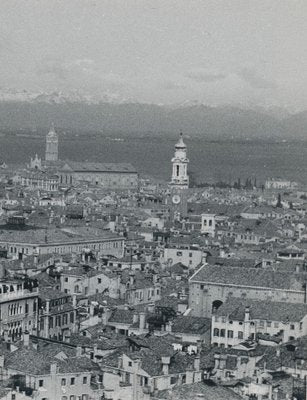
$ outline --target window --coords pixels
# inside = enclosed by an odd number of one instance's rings
[[[102,280],[101,278],[98,278],[98,284],[101,284]]]
[[[75,400],[75,395],[71,395],[70,398],[70,400]]]
[[[227,335],[228,338],[233,338],[233,331],[232,330],[228,330]]]
[[[220,335],[221,337],[225,337],[225,329],[221,329],[220,331]]]
[[[61,382],[61,386],[66,386],[66,379],[64,378],[62,378]]]
[[[44,381],[43,380],[39,380],[39,387],[43,387],[44,383]]]
[[[242,331],[238,331],[238,339],[243,339],[243,332]]]
[[[132,362],[130,360],[128,363],[129,368],[130,367],[132,367]]]
[[[16,396],[17,395],[13,394],[12,393],[11,400],[16,400]]]
[[[262,320],[260,320],[260,324],[259,322],[260,327],[264,327],[264,321]]]
[[[182,375],[182,384],[185,384],[186,382],[186,375],[184,375],[186,374]]]
[[[177,251],[176,255],[178,256],[182,256],[182,252],[181,251]]]
[[[194,254],[190,252],[189,255],[189,257],[192,257],[193,255]]]
[[[87,376],[83,377],[83,384],[87,384],[87,377],[85,377]]]
[[[267,327],[271,327],[272,324],[271,321],[267,321]]]
[[[213,335],[218,337],[219,335],[219,329],[217,328],[214,329],[214,334]]]
[[[65,282],[68,282],[68,277],[65,277]]]
[[[279,323],[277,322],[274,323],[274,328],[279,328]]]
[[[171,385],[175,384],[177,381],[177,377],[176,376],[172,376],[170,381]]]
[[[303,326],[303,322],[300,322],[300,324],[299,329],[302,330]]]
[[[294,330],[295,329],[295,325],[294,324],[290,324],[290,330]]]
[[[75,378],[73,378],[75,377],[71,378],[70,383],[71,385],[75,385]]]

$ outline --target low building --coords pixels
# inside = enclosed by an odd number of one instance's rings
[[[132,165],[120,163],[91,163],[67,161],[59,171],[60,184],[65,184],[74,185],[81,181],[85,181],[93,185],[111,189],[136,189],[138,186],[138,173]]]
[[[255,299],[270,301],[297,303],[306,303],[306,290],[305,279],[303,275],[276,271],[270,268],[252,268],[203,265],[192,276],[189,280],[189,308],[191,308],[192,315],[209,317],[226,301],[229,296],[240,298]]]
[[[198,248],[191,246],[186,246],[180,245],[176,246],[169,245],[164,248],[162,255],[163,262],[170,264],[174,264],[181,263],[192,269],[194,269],[200,265],[203,259],[204,254],[202,250]]]
[[[35,399],[40,400],[76,400],[81,398],[83,400],[100,400],[103,395],[103,390],[101,381],[102,375],[98,366],[82,353],[81,347],[73,348],[65,348],[57,343],[45,343],[42,345],[32,343],[27,334],[24,338],[24,344],[14,351],[8,352],[0,355],[0,372],[3,379],[18,378],[19,386],[23,386],[28,390],[35,390]]]
[[[52,226],[44,229],[44,228],[33,226],[26,226],[14,229],[10,226],[6,225],[2,225],[0,235],[0,246],[6,248],[10,257],[22,259],[24,255],[36,255],[55,253],[61,254],[74,253],[80,253],[85,249],[91,249],[103,255],[113,255],[117,257],[122,257],[124,252],[124,238],[110,232],[105,231],[101,229],[87,226],[67,227],[56,227]]]
[[[33,190],[40,190],[49,192],[54,191],[58,191],[59,183],[59,177],[56,175],[41,171],[37,171],[33,172],[26,172],[20,175],[20,181],[21,185],[29,188]]]
[[[231,347],[249,339],[255,340],[257,338],[264,344],[267,342],[277,344],[281,342],[285,342],[307,335],[307,304],[298,304],[282,302],[271,302],[247,299],[233,298],[229,298],[224,304],[220,306],[212,317],[212,323],[211,342],[214,346]]]

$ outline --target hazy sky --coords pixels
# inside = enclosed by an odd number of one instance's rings
[[[108,0],[0,0],[0,88],[34,91],[61,91],[65,93],[76,90],[83,94],[98,97],[106,93],[116,97],[156,103],[181,103],[185,101],[197,101],[212,105],[221,104],[234,104],[286,106],[293,110],[307,108],[307,1],[281,0]]]

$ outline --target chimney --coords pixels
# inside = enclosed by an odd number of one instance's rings
[[[129,274],[129,281],[131,286],[134,285],[135,281],[135,274],[132,270]]]
[[[162,371],[164,375],[168,375],[169,373],[170,357],[168,356],[163,356],[161,357],[162,365]]]
[[[90,307],[90,316],[94,316],[94,306],[91,302]]]
[[[29,347],[30,339],[30,335],[28,331],[24,331],[23,338],[23,343],[25,347]]]
[[[245,307],[245,313],[244,320],[245,322],[250,320],[250,309],[247,305],[247,307]]]
[[[165,325],[165,331],[170,332],[172,332],[172,327],[173,323],[172,321],[168,321]]]
[[[133,324],[136,324],[138,321],[138,313],[136,312],[134,312],[133,317]]]
[[[224,369],[226,368],[227,356],[228,355],[220,355],[220,369]]]
[[[64,340],[66,343],[70,343],[71,333],[69,329],[65,334]]]
[[[144,330],[145,329],[146,321],[146,313],[144,312],[140,312],[139,315],[139,328],[140,330]]]
[[[111,309],[108,308],[104,309],[104,311],[102,315],[102,321],[103,325],[107,325],[110,314],[110,310]]]
[[[220,354],[214,354],[214,363],[215,361],[214,369],[216,369],[216,370],[220,368]]]
[[[34,264],[37,265],[38,263],[38,255],[36,252],[34,255]]]
[[[194,370],[196,371],[200,371],[200,359],[199,355],[197,355],[194,360]]]
[[[55,375],[57,372],[57,363],[54,362],[50,364],[50,373],[51,375]]]
[[[5,329],[3,335],[4,340],[5,342],[9,342],[10,338],[9,337],[8,331],[9,330]]]
[[[76,349],[76,356],[79,357],[82,355],[82,347],[81,346],[77,346]]]

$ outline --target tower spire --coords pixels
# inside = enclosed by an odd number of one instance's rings
[[[181,130],[179,136],[179,140],[175,146],[175,153],[172,159],[173,168],[171,184],[176,187],[186,189],[189,185],[189,178],[187,172],[187,168],[189,161],[187,157],[186,150],[187,152],[187,147],[183,140],[183,134]]]

